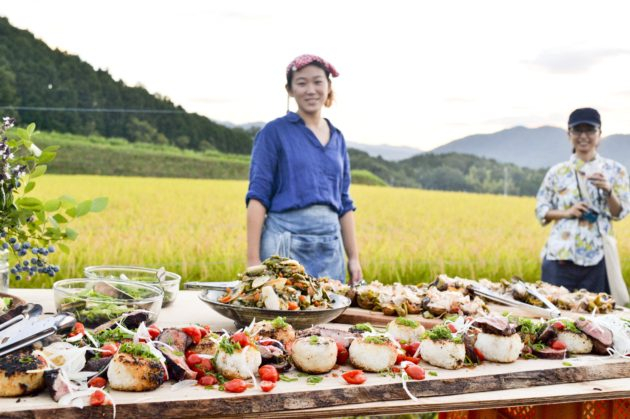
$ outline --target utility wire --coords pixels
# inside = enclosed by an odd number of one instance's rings
[[[187,111],[179,110],[169,110],[147,109],[135,109],[113,108],[73,108],[51,107],[42,107],[20,106],[0,106],[0,109],[22,110],[31,111],[67,112],[88,112],[99,113],[97,112],[106,113],[132,113],[167,114],[183,114]]]

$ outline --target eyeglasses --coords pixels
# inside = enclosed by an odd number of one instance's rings
[[[573,127],[569,129],[569,132],[574,135],[578,136],[584,133],[590,136],[594,136],[599,130],[595,127],[583,127],[581,128]]]

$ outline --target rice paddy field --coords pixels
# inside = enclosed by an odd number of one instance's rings
[[[248,184],[244,181],[54,175],[47,175],[40,179],[32,195],[46,199],[68,194],[79,200],[107,196],[111,201],[105,211],[80,218],[72,225],[79,233],[77,240],[69,243],[71,250],[68,255],[58,252],[48,257],[63,268],[57,278],[82,277],[83,268],[90,265],[115,264],[163,267],[182,275],[183,281],[200,280],[233,280],[245,267],[246,238],[244,196]],[[535,198],[513,197],[356,185],[350,190],[358,208],[356,213],[357,233],[365,279],[386,282],[418,283],[432,280],[437,274],[498,280],[516,275],[530,281],[538,281],[540,266],[539,254],[551,227],[540,227],[534,216]],[[615,224],[625,278],[630,278],[630,221],[626,220]],[[11,285],[22,287],[50,287],[53,280],[36,279]]]

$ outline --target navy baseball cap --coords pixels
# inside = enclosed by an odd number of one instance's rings
[[[570,114],[568,124],[569,128],[573,127],[580,124],[588,124],[597,127],[601,127],[601,120],[600,115],[598,111],[592,108],[580,108],[575,110]]]

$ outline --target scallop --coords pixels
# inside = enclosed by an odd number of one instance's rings
[[[374,372],[384,371],[394,366],[397,356],[397,348],[395,344],[389,340],[382,343],[366,342],[363,337],[353,340],[349,348],[349,357],[351,364],[355,367],[365,371]]]
[[[164,382],[165,376],[165,372],[161,363],[155,359],[151,359],[126,353],[118,352],[114,356],[108,367],[107,376],[110,387],[115,390],[136,392],[153,390],[157,388]]]
[[[337,360],[337,346],[334,340],[328,337],[314,336],[311,336],[297,339],[292,346],[291,353],[291,359],[296,368],[303,372],[319,374],[331,371],[335,365]]]
[[[478,333],[474,347],[482,356],[484,360],[495,362],[506,363],[510,363],[515,361],[519,358],[523,345],[519,334],[514,334],[510,336],[505,336],[486,333]]]
[[[252,373],[258,370],[258,369],[262,363],[262,357],[258,349],[252,346],[248,346],[242,349],[236,350],[231,354],[219,349],[215,358],[216,368],[223,376],[229,379],[239,378],[244,379],[250,378]]]
[[[576,333],[569,331],[565,330],[559,332],[557,339],[565,344],[567,351],[573,354],[586,354],[591,352],[593,348],[593,344],[590,338],[586,334],[582,333]]]
[[[401,342],[410,343],[420,341],[426,329],[418,322],[417,326],[413,327],[405,325],[398,324],[396,320],[392,320],[387,326],[387,330],[390,335],[395,339]]]
[[[455,369],[460,368],[464,364],[466,353],[464,343],[457,343],[446,339],[438,340],[425,339],[421,342],[420,349],[421,357],[425,362],[438,367],[446,369]]]

